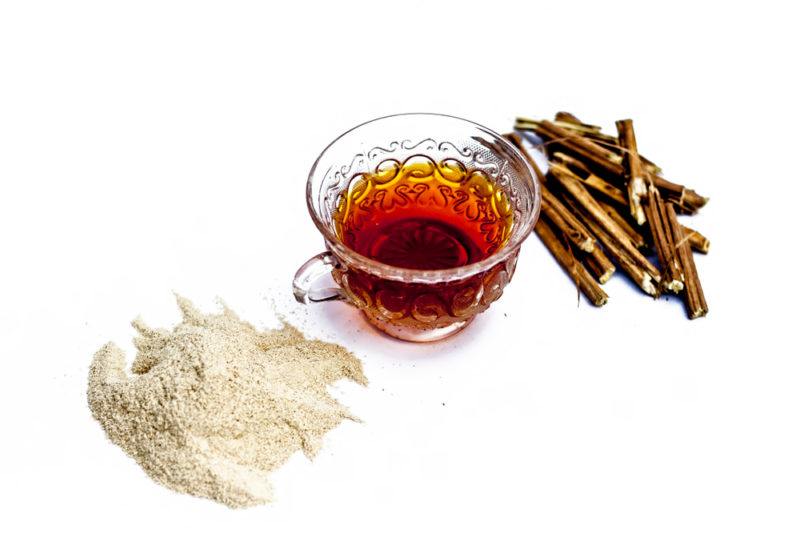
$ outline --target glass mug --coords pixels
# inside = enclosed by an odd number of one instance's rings
[[[455,334],[499,298],[514,272],[521,244],[532,230],[540,212],[540,188],[528,163],[516,148],[495,132],[467,120],[439,114],[412,113],[389,116],[366,122],[344,133],[325,148],[311,169],[305,197],[311,218],[323,236],[327,250],[307,261],[295,274],[293,292],[299,303],[344,300],[358,308],[374,326],[394,337],[411,341],[433,341]],[[330,272],[338,287],[318,290],[316,281]]]

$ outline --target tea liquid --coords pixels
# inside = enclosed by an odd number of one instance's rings
[[[347,190],[340,196],[334,218],[338,235],[344,244],[361,254],[385,264],[414,269],[431,270],[459,267],[485,259],[505,244],[509,236],[513,221],[513,213],[506,193],[498,187],[480,170],[469,171],[457,160],[434,161],[425,156],[413,156],[402,163],[396,160],[387,160],[381,163],[374,174],[364,174],[354,177]]]

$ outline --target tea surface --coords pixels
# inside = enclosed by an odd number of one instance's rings
[[[506,193],[498,187],[480,170],[469,171],[457,160],[434,161],[425,156],[413,156],[402,163],[396,160],[386,160],[377,166],[377,172],[355,176],[347,189],[340,197],[334,217],[337,233],[342,242],[360,254],[389,265],[413,269],[434,270],[463,266],[489,257],[507,242],[513,222],[513,213]]]

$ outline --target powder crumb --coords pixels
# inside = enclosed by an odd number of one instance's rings
[[[202,314],[186,298],[176,297],[184,319],[171,331],[148,327],[140,318],[132,322],[139,335],[133,340],[138,351],[129,375],[125,368],[125,356],[120,348],[109,342],[96,353],[89,372],[88,398],[90,409],[111,440],[139,463],[152,479],[176,491],[211,499],[233,507],[246,507],[272,501],[272,488],[267,476],[300,449],[311,460],[320,449],[323,435],[345,419],[359,421],[330,395],[326,387],[343,378],[367,385],[360,360],[340,345],[307,339],[288,323],[278,330],[260,331],[224,306],[221,314]]]

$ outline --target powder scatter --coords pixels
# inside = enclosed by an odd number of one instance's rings
[[[96,353],[89,371],[88,398],[90,409],[111,440],[139,463],[152,479],[176,491],[212,499],[232,507],[245,507],[272,501],[272,489],[267,475],[285,462],[295,451],[302,450],[310,460],[320,450],[323,435],[345,419],[359,421],[328,393],[327,387],[342,378],[367,385],[360,360],[340,345],[305,339],[300,332],[286,323],[281,329],[260,331],[224,306],[221,314],[202,314],[186,298],[176,297],[184,319],[172,331],[151,328],[138,318],[132,323],[138,334],[134,341],[138,353],[128,374],[122,349],[109,342]]]

